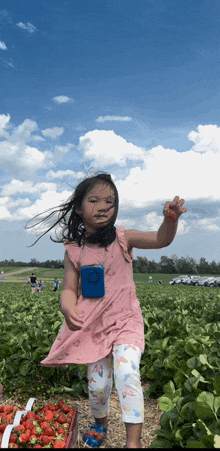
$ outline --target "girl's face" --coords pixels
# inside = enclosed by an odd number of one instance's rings
[[[115,208],[114,205],[115,196],[114,195],[114,191],[111,186],[105,183],[101,182],[97,182],[89,192],[85,196],[82,203],[81,209],[76,210],[77,213],[82,215],[83,222],[87,233],[95,233],[97,227],[102,226],[106,226],[111,220],[114,215]]]

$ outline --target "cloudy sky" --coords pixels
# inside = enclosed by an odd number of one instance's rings
[[[91,168],[111,173],[119,193],[119,213],[115,226],[144,231],[157,230],[162,222],[162,204],[178,195],[185,200],[185,206],[188,210],[179,221],[178,232],[174,241],[168,248],[157,250],[134,250],[134,257],[142,256],[159,261],[161,255],[191,256],[198,261],[203,256],[209,261],[220,261],[220,130],[219,107],[220,94],[219,83],[219,32],[220,0],[77,0],[39,0],[35,2],[28,0],[1,0],[0,21],[0,63],[1,85],[0,142],[0,259],[28,261],[32,258],[42,261],[49,259],[64,259],[64,245],[52,243],[48,235],[31,248],[26,247],[36,239],[34,234],[24,229],[25,224],[35,215],[67,200],[77,185]]]

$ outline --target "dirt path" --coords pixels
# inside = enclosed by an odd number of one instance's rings
[[[13,275],[22,273],[30,271],[34,272],[33,271],[37,268],[35,267],[30,267],[28,268],[27,266],[27,268],[20,270],[12,272],[6,273],[5,273],[1,276],[5,277]]]

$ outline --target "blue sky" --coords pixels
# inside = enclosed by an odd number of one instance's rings
[[[24,229],[25,223],[35,215],[66,200],[90,168],[111,173],[119,193],[119,214],[115,225],[144,231],[157,230],[162,222],[162,204],[178,195],[184,199],[188,212],[181,217],[176,238],[168,248],[157,250],[134,250],[134,258],[138,255],[159,261],[161,255],[191,256],[197,260],[204,256],[208,261],[220,261],[220,207],[219,174],[220,170],[219,69],[219,31],[220,5],[218,0],[117,0],[82,0],[78,2],[70,0],[24,1],[2,0],[0,10],[0,62],[1,84],[0,137],[0,260],[9,259],[28,261],[32,258],[42,261],[49,259],[63,259],[64,251],[62,244],[53,244],[47,235],[31,248],[26,247],[34,242],[36,236]]]

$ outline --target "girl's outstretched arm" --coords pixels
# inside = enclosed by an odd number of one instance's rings
[[[140,249],[157,249],[165,247],[171,244],[176,234],[178,222],[178,220],[181,214],[187,212],[187,209],[182,207],[185,201],[182,198],[181,201],[177,195],[172,202],[167,201],[164,206],[163,212],[164,216],[164,220],[160,227],[158,231],[152,232],[143,232],[136,230],[125,230],[125,238],[127,242],[127,246],[129,250],[134,247]],[[168,213],[171,211],[175,213],[175,219],[169,219]]]

